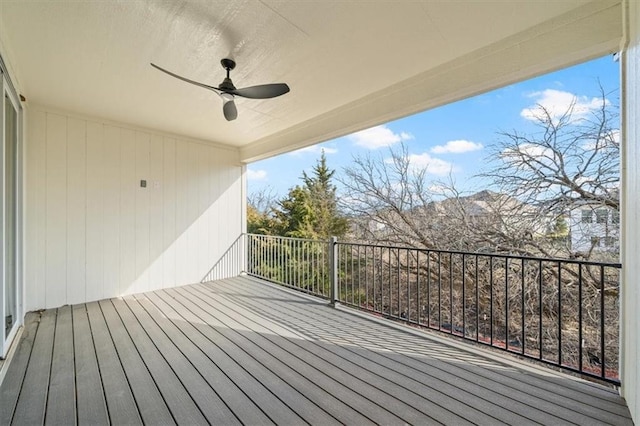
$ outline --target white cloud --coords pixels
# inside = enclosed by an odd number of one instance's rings
[[[534,144],[523,144],[515,148],[510,148],[503,151],[502,154],[505,157],[518,157],[524,156],[539,160],[549,159],[553,159],[553,151],[549,148]]]
[[[522,110],[520,115],[527,120],[535,121],[543,116],[543,109],[547,111],[553,121],[557,121],[570,107],[573,103],[572,121],[576,121],[585,118],[592,112],[602,107],[603,103],[603,99],[598,97],[590,98],[583,96],[577,96],[569,92],[552,89],[547,89],[543,91],[532,93],[529,97],[534,98],[536,103]],[[609,104],[606,99],[604,104]]]
[[[247,169],[247,176],[248,180],[266,180],[267,178],[267,171],[265,170],[259,170]]]
[[[551,157],[553,154],[551,149],[534,144],[524,144],[520,146],[519,151],[527,155],[535,158],[546,157]]]
[[[409,162],[409,168],[413,171],[419,171],[423,170],[427,173],[435,175],[444,176],[456,171],[458,170],[453,164],[444,160],[433,157],[426,152],[422,154],[409,154],[407,158]],[[387,163],[392,163],[393,159],[390,158],[384,161]]]
[[[441,195],[441,196],[449,194],[449,188],[445,187],[444,185],[438,184],[433,184],[427,188],[432,193],[437,195]]]
[[[452,140],[443,145],[438,145],[432,148],[430,152],[437,154],[453,153],[456,154],[470,152],[480,150],[483,148],[483,144],[465,140]]]
[[[310,153],[318,155],[324,150],[325,154],[328,155],[337,153],[339,151],[335,148],[318,145],[314,145],[307,147],[296,150],[288,154],[296,156],[300,155]]]
[[[601,134],[600,140],[589,140],[582,144],[581,148],[588,151],[595,150],[596,148],[601,149],[611,146],[620,145],[620,139],[621,135],[619,129],[614,129],[606,133]]]
[[[390,146],[399,142],[413,139],[413,136],[405,132],[395,133],[390,129],[383,125],[357,132],[347,137],[353,141],[355,145],[374,150],[377,149]]]

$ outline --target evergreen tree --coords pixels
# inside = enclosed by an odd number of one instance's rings
[[[336,187],[330,182],[335,172],[329,169],[326,162],[326,157],[323,150],[321,156],[310,175],[303,171],[302,179],[304,185],[299,185],[291,189],[286,197],[278,202],[278,206],[275,210],[276,233],[280,235],[302,238],[317,239],[324,239],[334,236],[342,237],[346,233],[348,225],[347,219],[339,213],[337,206]]]

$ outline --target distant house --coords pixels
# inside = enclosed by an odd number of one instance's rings
[[[618,252],[620,244],[620,218],[619,213],[616,209],[606,206],[584,203],[571,210],[569,223],[571,238],[571,245],[572,251],[577,252],[599,251],[600,252]]]
[[[521,234],[523,239],[530,239],[539,238],[547,235],[555,220],[554,217],[541,216],[536,208],[520,201],[509,195],[488,190],[484,190],[470,195],[448,198],[438,201],[432,201],[425,205],[408,210],[401,214],[395,210],[388,208],[381,209],[370,215],[350,218],[352,236],[358,239],[384,241],[395,233],[408,226],[403,222],[406,219],[420,226],[421,230],[435,232],[449,232],[451,224],[464,222],[476,229],[492,230],[496,233],[503,233],[512,235]],[[491,247],[484,248],[476,247],[471,250],[492,250]],[[413,233],[407,229],[408,234]]]

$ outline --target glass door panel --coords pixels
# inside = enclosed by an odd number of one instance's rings
[[[9,96],[5,93],[4,102],[5,102],[4,133],[5,149],[4,162],[5,204],[5,229],[4,250],[5,254],[4,323],[4,334],[5,344],[10,344],[5,341],[18,321],[17,302],[17,214],[18,210],[17,175],[18,163],[17,159],[18,145],[18,115],[17,110]]]

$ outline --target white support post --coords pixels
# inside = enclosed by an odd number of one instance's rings
[[[621,91],[623,101],[622,116],[622,209],[621,251],[622,259],[621,324],[621,394],[625,398],[634,422],[640,425],[640,365],[637,361],[640,357],[640,314],[638,310],[640,303],[640,267],[637,261],[640,247],[640,173],[638,166],[640,159],[640,3],[636,0],[626,0],[623,4],[624,20],[624,44],[621,59]]]

